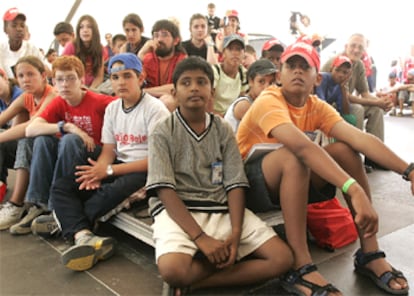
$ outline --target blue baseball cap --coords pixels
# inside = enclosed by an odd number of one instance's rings
[[[245,48],[245,44],[244,40],[240,35],[236,34],[232,34],[225,37],[224,36],[223,45],[223,49],[227,48],[232,42],[236,41],[240,43],[242,46],[244,50]]]
[[[140,73],[142,72],[142,64],[140,60],[135,54],[129,53],[121,53],[112,57],[109,62],[108,67],[108,73],[111,74],[121,71],[131,69],[136,71]],[[117,62],[119,62],[123,64],[123,66],[112,68],[112,65]]]

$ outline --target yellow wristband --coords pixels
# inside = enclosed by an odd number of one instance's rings
[[[352,178],[350,178],[343,184],[342,188],[342,192],[346,194],[347,193],[350,186],[356,182],[356,180]]]

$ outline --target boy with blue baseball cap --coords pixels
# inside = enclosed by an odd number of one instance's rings
[[[110,58],[108,69],[113,89],[118,98],[106,107],[102,132],[102,151],[96,160],[89,158],[83,164],[79,164],[74,175],[64,177],[56,181],[52,188],[51,196],[57,218],[60,223],[63,236],[69,240],[73,240],[75,244],[63,253],[61,257],[63,264],[70,269],[80,271],[90,269],[97,261],[109,258],[115,252],[115,240],[110,237],[101,237],[94,234],[92,230],[96,220],[108,212],[145,185],[148,167],[148,139],[157,121],[168,116],[170,113],[162,102],[141,90],[143,79],[141,75],[142,65],[136,55],[129,53],[122,53]]]

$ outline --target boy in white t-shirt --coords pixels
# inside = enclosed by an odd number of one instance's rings
[[[143,79],[141,75],[142,65],[136,55],[129,53],[122,53],[111,58],[108,68],[113,89],[119,98],[108,105],[106,109],[102,131],[102,151],[97,160],[88,159],[88,165],[79,165],[74,176],[67,176],[57,180],[52,187],[51,197],[57,219],[60,223],[63,236],[70,240],[74,240],[75,244],[64,252],[61,257],[63,264],[70,269],[80,271],[89,269],[99,260],[108,259],[115,251],[115,240],[110,237],[98,237],[92,231],[95,221],[145,185],[148,167],[148,146],[147,141],[157,121],[169,115],[169,111],[162,102],[141,90]]]

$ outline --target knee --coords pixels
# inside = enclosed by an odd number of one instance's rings
[[[33,145],[34,149],[41,147],[49,147],[51,146],[53,142],[53,138],[50,136],[38,136],[34,138],[34,140]]]
[[[349,162],[351,158],[354,161],[361,161],[361,158],[358,152],[353,149],[352,147],[345,143],[341,142],[337,142],[326,148],[326,149],[331,156],[337,161],[339,161],[342,159]]]
[[[60,147],[68,147],[73,146],[78,147],[82,145],[82,140],[78,135],[72,134],[67,134],[61,138],[59,143]]]
[[[273,277],[277,277],[285,273],[290,270],[293,266],[294,262],[293,252],[287,244],[281,244],[277,249],[277,251],[273,251],[274,255],[270,263],[269,269],[273,269],[274,272]]]
[[[189,277],[187,273],[182,266],[181,266],[177,264],[174,265],[170,264],[158,264],[158,266],[159,272],[163,280],[173,287],[186,287],[190,285]]]
[[[289,150],[285,149],[283,157],[283,168],[284,172],[305,172],[308,170],[307,169],[303,162],[294,154]]]

